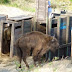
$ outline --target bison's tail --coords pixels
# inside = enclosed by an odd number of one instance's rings
[[[15,44],[16,55],[18,58],[22,58],[22,51],[20,47],[19,46],[19,40],[17,40]]]

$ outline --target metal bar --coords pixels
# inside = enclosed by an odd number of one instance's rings
[[[59,48],[62,48],[67,47],[71,45],[71,43],[67,43],[69,44],[64,44],[59,46]]]

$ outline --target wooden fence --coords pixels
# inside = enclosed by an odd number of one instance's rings
[[[69,47],[71,42],[71,32],[72,20],[72,16],[70,15],[65,15],[61,16],[56,17],[58,18],[53,19],[49,19],[48,27],[47,31],[48,29],[47,33],[53,36],[55,33],[57,40],[58,38],[59,43],[61,47],[62,48],[66,47],[67,48],[66,51],[66,56],[68,56],[70,52],[69,49],[70,51]],[[55,24],[57,23],[57,27],[52,28],[53,23],[54,25],[53,21],[56,20],[57,22]],[[61,54],[58,48],[58,56],[62,55]],[[47,28],[47,27],[46,26],[46,28]]]
[[[66,56],[69,56],[71,54],[72,51],[70,52],[70,46],[71,46],[71,27],[72,27],[72,15],[71,14],[64,14],[64,15],[61,15],[54,18],[51,18],[49,19],[47,18],[49,20],[46,20],[46,23],[45,23],[46,25],[41,27],[40,25],[42,25],[41,23],[38,22],[36,26],[36,30],[41,31],[41,32],[48,34],[52,36],[55,35],[56,38],[58,39],[59,43],[60,44],[61,48],[64,48],[66,50]],[[58,49],[58,56],[61,56],[64,53],[60,52],[61,49]],[[40,29],[37,28],[37,25]],[[43,28],[43,30],[41,28]],[[45,30],[43,31],[43,30]],[[45,31],[46,31],[46,32]],[[62,53],[62,54],[61,54]]]

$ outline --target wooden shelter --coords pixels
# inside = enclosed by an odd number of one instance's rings
[[[0,33],[0,55],[1,57],[3,50],[4,52],[3,45],[4,47],[3,43],[4,45],[3,41],[4,33],[4,29],[7,28],[7,25],[11,26],[11,39],[9,47],[10,49],[10,57],[12,58],[15,54],[16,53],[15,50],[14,44],[19,37],[23,34],[28,33],[26,32],[31,32],[33,27],[32,28],[33,25],[32,20],[33,22],[33,17],[31,16],[25,16],[23,15],[21,16],[8,18],[8,20],[0,21],[0,30],[1,28]]]

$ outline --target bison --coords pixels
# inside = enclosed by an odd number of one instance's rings
[[[26,59],[29,55],[30,56],[32,50],[33,61],[34,59],[34,65],[36,65],[36,61],[38,61],[39,62],[41,58],[46,52],[50,50],[55,53],[56,49],[58,48],[59,44],[56,38],[52,36],[47,35],[43,33],[36,31],[32,31],[34,32],[30,32],[23,35],[18,39],[17,40],[15,44],[15,48],[17,52],[17,56],[19,60],[20,63],[20,67],[18,68],[21,68],[21,61],[23,58],[24,63],[25,61],[26,67],[30,68],[29,67],[29,66],[27,62],[26,63]]]
[[[10,47],[11,35],[11,26],[7,27],[4,29],[3,35],[3,39],[2,48],[2,53],[6,54],[10,52]]]

